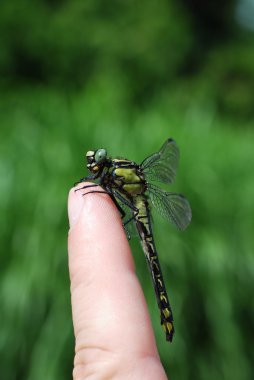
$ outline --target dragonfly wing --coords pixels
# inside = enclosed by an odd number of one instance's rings
[[[179,194],[175,193],[167,192],[163,190],[152,184],[148,184],[149,197],[153,206],[154,206],[161,216],[176,226],[178,229],[183,230],[187,227],[191,220],[192,215],[190,206],[188,200],[183,196]]]
[[[174,140],[171,138],[165,142],[160,151],[146,158],[141,164],[141,168],[143,171],[147,180],[153,181],[157,181],[165,183],[170,184],[174,181],[179,160],[179,150]]]

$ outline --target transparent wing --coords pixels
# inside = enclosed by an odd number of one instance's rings
[[[149,197],[153,206],[155,207],[159,214],[167,220],[175,225],[178,229],[183,230],[187,227],[191,220],[192,215],[190,206],[188,201],[186,198],[179,194],[167,192],[151,184],[148,184]]]
[[[174,140],[170,138],[165,142],[160,151],[146,158],[141,164],[141,168],[143,171],[147,180],[150,181],[157,181],[165,183],[170,184],[174,181],[179,160],[179,151],[177,146]]]

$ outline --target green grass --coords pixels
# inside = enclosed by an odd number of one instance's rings
[[[0,282],[1,321],[0,333],[1,371],[4,380],[71,379],[74,344],[72,329],[66,247],[68,226],[66,211],[67,193],[73,183],[85,174],[84,153],[91,148],[106,147],[111,156],[122,155],[140,162],[144,157],[157,150],[168,137],[172,136],[179,144],[181,155],[180,166],[173,191],[179,191],[186,195],[192,205],[193,221],[186,232],[179,232],[155,215],[155,236],[165,278],[175,317],[176,333],[172,346],[166,342],[159,323],[158,311],[142,251],[137,242],[132,243],[138,273],[145,290],[161,357],[168,374],[175,379],[214,379],[253,380],[253,356],[251,332],[254,318],[253,297],[254,262],[253,249],[254,205],[253,198],[254,178],[253,171],[254,163],[253,146],[254,132],[247,121],[239,125],[239,120],[223,118],[217,111],[212,99],[194,88],[189,82],[157,97],[146,107],[128,106],[128,94],[123,84],[103,77],[94,81],[79,93],[64,93],[52,88],[30,87],[1,92],[0,121],[1,125],[0,158],[1,229]]]

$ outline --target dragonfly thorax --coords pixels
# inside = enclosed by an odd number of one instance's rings
[[[110,181],[112,186],[118,190],[122,195],[127,196],[131,198],[137,195],[144,193],[146,189],[146,185],[145,178],[139,170],[139,165],[129,160],[120,158],[116,158],[111,160],[111,166],[109,172]]]

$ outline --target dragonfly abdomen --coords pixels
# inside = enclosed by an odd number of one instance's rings
[[[159,309],[160,309],[161,323],[165,331],[167,340],[172,341],[173,336],[174,332],[173,317],[171,307],[168,298],[157,253],[154,241],[153,236],[150,213],[147,200],[145,195],[141,195],[134,198],[134,206],[138,209],[138,213],[136,217],[136,224],[146,258],[150,271],[158,305]]]

